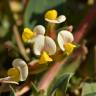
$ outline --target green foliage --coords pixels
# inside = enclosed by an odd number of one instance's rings
[[[38,21],[34,20],[33,19],[31,23],[30,20],[33,16],[35,14],[37,14],[39,18],[39,14],[45,13],[44,12],[45,10],[55,7],[60,4],[64,2],[66,2],[66,0],[57,0],[59,1],[55,0],[50,1],[52,0],[29,0],[28,6],[27,7],[25,11],[24,18],[24,22],[25,26],[32,27],[32,25],[36,24]],[[37,4],[37,2],[38,2],[38,3]]]
[[[11,96],[16,96],[15,91],[11,85],[10,86],[10,90],[11,88],[10,95]]]
[[[73,74],[73,73],[64,73],[64,74],[59,75],[54,80],[51,85],[49,86],[49,90],[48,90],[48,96],[50,96],[57,89],[62,85],[63,86],[63,90],[66,93],[67,87],[68,87],[68,83],[69,83],[69,81]],[[63,85],[62,84],[63,84]]]
[[[96,83],[84,83],[83,85],[82,92],[82,96],[95,96],[96,94]]]

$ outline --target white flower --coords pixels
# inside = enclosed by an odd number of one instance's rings
[[[25,81],[27,79],[28,75],[28,67],[26,63],[26,62],[21,59],[15,59],[12,63],[13,67],[18,69],[20,72],[20,81]]]
[[[75,47],[77,47],[73,44],[72,43],[73,39],[74,40],[73,34],[70,32],[66,30],[63,30],[59,32],[58,35],[57,39],[59,46],[61,49],[61,50],[66,52],[68,54],[66,55],[70,55]]]
[[[61,15],[57,17],[57,13],[58,14],[56,10],[50,10],[46,12],[45,15],[45,20],[50,23],[61,23],[65,21],[66,19],[67,18],[63,15]]]
[[[48,61],[52,61],[52,59],[48,56],[50,55],[54,55],[56,51],[56,45],[53,39],[47,36],[42,35],[38,35],[35,40],[35,41],[33,45],[33,50],[35,55],[41,55],[39,62],[40,64],[44,63]]]
[[[63,15],[60,15],[59,17],[54,20],[51,20],[47,18],[45,18],[46,21],[50,23],[63,23],[66,19],[67,18]]]
[[[33,47],[34,53],[37,55],[39,55],[43,52],[41,51],[45,51],[50,55],[51,55],[55,54],[56,50],[56,45],[53,39],[47,36],[40,35],[39,34],[35,40]]]

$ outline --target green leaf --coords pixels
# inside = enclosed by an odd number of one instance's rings
[[[81,55],[77,57],[73,60],[72,58],[72,61],[70,57],[70,60],[68,60],[67,64],[62,67],[62,68],[56,77],[53,81],[51,85],[49,87],[48,91],[48,95],[50,96],[51,93],[55,90],[57,90],[55,89],[59,87],[63,84],[64,85],[63,88],[64,91],[66,92],[69,81],[72,76],[78,68],[80,65],[82,60],[81,59]]]
[[[82,95],[80,96],[96,96],[96,83],[84,83],[82,90]]]
[[[63,84],[63,88],[66,93],[67,87],[67,86],[71,77],[72,77],[73,73],[65,73],[61,75],[60,75],[54,79],[54,80],[50,86],[49,85],[48,96],[50,96],[53,92],[55,90]]]
[[[30,19],[30,17],[31,19],[33,14],[38,15],[42,13],[46,10],[57,6],[58,5],[62,4],[63,3],[67,1],[65,0],[29,0],[27,7],[25,10],[24,18],[24,22],[25,26],[32,27],[33,22],[35,24],[36,24],[36,20],[33,20],[31,24]],[[38,17],[40,17],[39,15]],[[36,17],[36,16],[35,15],[35,17]]]
[[[63,94],[62,90],[58,89],[57,89],[54,95],[53,93],[52,96],[63,96]]]
[[[15,91],[11,85],[10,86],[11,89],[10,96],[16,96],[15,93]]]
[[[71,58],[67,61],[69,61],[68,64],[64,65],[62,69],[59,74],[66,73],[66,72],[69,73],[75,73],[75,72],[79,67],[82,61],[81,58],[81,56],[79,56],[74,59],[76,60],[71,60]],[[71,62],[70,63],[70,61],[71,61]]]
[[[33,92],[38,93],[38,90],[34,83],[32,81],[31,85],[32,83],[32,91],[35,91]]]

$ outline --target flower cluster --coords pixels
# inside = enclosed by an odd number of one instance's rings
[[[60,30],[62,31],[58,32],[58,35],[56,39],[57,40],[53,40],[53,38],[46,34],[47,30],[47,28],[46,28],[42,25],[38,25],[34,27],[32,31],[29,27],[28,29],[28,27],[24,28],[24,30],[22,34],[22,38],[23,42],[31,44],[33,46],[32,51],[38,58],[39,56],[38,63],[39,64],[46,64],[47,62],[51,62],[53,61],[52,54],[54,58],[56,52],[57,52],[58,47],[63,51],[64,51],[65,54],[66,52],[66,56],[70,55],[73,51],[76,46],[77,45],[73,44],[74,38],[72,33],[67,30]],[[8,69],[8,77],[10,77],[9,79],[16,82],[23,81],[25,81],[28,75],[28,67],[25,61],[21,59],[16,59],[12,62],[13,68]],[[56,10],[49,10],[49,11],[45,13],[45,21],[49,22],[47,23],[51,25],[53,25],[64,22],[66,19],[67,18],[63,15],[58,16],[58,14]]]
[[[53,55],[56,53],[56,44],[54,40],[50,37],[46,35],[46,30],[44,26],[42,25],[38,25],[34,27],[33,31],[30,31],[32,30],[28,28],[24,28],[24,32],[22,33],[22,37],[23,41],[29,43],[33,44],[33,51],[35,55],[40,56],[39,62],[37,63],[41,64],[52,61],[54,60],[50,57],[48,56]],[[58,32],[57,41],[59,46],[62,51],[63,51],[68,55],[70,55],[73,51],[76,46],[77,45],[75,45],[72,43],[74,39],[73,34],[70,32],[66,30],[61,30],[63,31]],[[56,10],[49,10],[49,11],[45,13],[45,19],[48,23],[53,24],[61,23],[65,21],[66,19],[67,18],[63,15],[57,16],[58,14]]]

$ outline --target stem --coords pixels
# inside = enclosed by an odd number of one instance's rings
[[[94,75],[96,75],[96,46],[94,46]],[[94,76],[95,78],[96,80],[96,76]]]
[[[48,25],[47,35],[48,35],[53,39],[55,40],[56,38],[56,29],[55,31],[56,24],[51,23],[48,23],[47,27]]]
[[[66,57],[63,61],[57,62],[48,70],[49,71],[45,73],[45,74],[39,83],[38,88],[39,91],[46,91],[49,86],[57,74],[60,70],[62,68],[63,64],[66,64],[64,63],[68,60],[67,59]],[[55,71],[54,72],[54,70],[55,70]]]
[[[17,84],[18,85],[20,83],[10,80],[13,78],[9,77],[4,77],[6,78],[1,78],[0,81],[0,83],[5,84]]]
[[[17,44],[19,48],[19,50],[21,54],[25,59],[27,61],[29,61],[30,60],[26,53],[25,49],[20,37],[17,26],[15,25],[14,24],[13,29],[14,35],[16,39]]]
[[[22,95],[30,90],[30,85],[27,85],[23,86],[23,88],[17,92],[16,91],[16,96],[22,96]]]
[[[91,26],[93,21],[94,21],[94,19],[96,16],[96,2],[95,2],[91,9],[91,11],[90,9],[87,15],[80,24],[77,30],[74,34],[74,39],[76,40],[73,40],[77,43],[79,43],[84,36],[85,34]]]
[[[9,1],[8,0],[4,0],[6,1],[5,4],[7,8],[7,10],[9,14],[8,15],[12,25],[15,25],[11,27],[13,28],[13,30],[17,43],[17,44],[19,48],[19,50],[21,54],[27,62],[28,61],[30,60],[26,53],[25,49],[20,37],[18,29],[16,25],[16,22],[13,16],[13,14],[11,10],[9,5]]]
[[[67,60],[66,58],[64,61],[58,62],[53,65],[48,71],[49,72],[44,73],[46,74],[44,75],[39,83],[38,87],[39,91],[43,91],[47,90],[47,89],[51,83],[52,81],[58,73],[62,67],[63,63],[64,65]],[[84,34],[85,34],[92,23],[94,19],[96,14],[96,9],[95,11],[96,7],[96,4],[94,4],[92,8],[89,12],[88,14],[80,24],[77,30],[74,35],[75,41],[77,43],[81,41],[81,40],[84,36]],[[78,56],[79,56],[79,54],[75,55]]]

